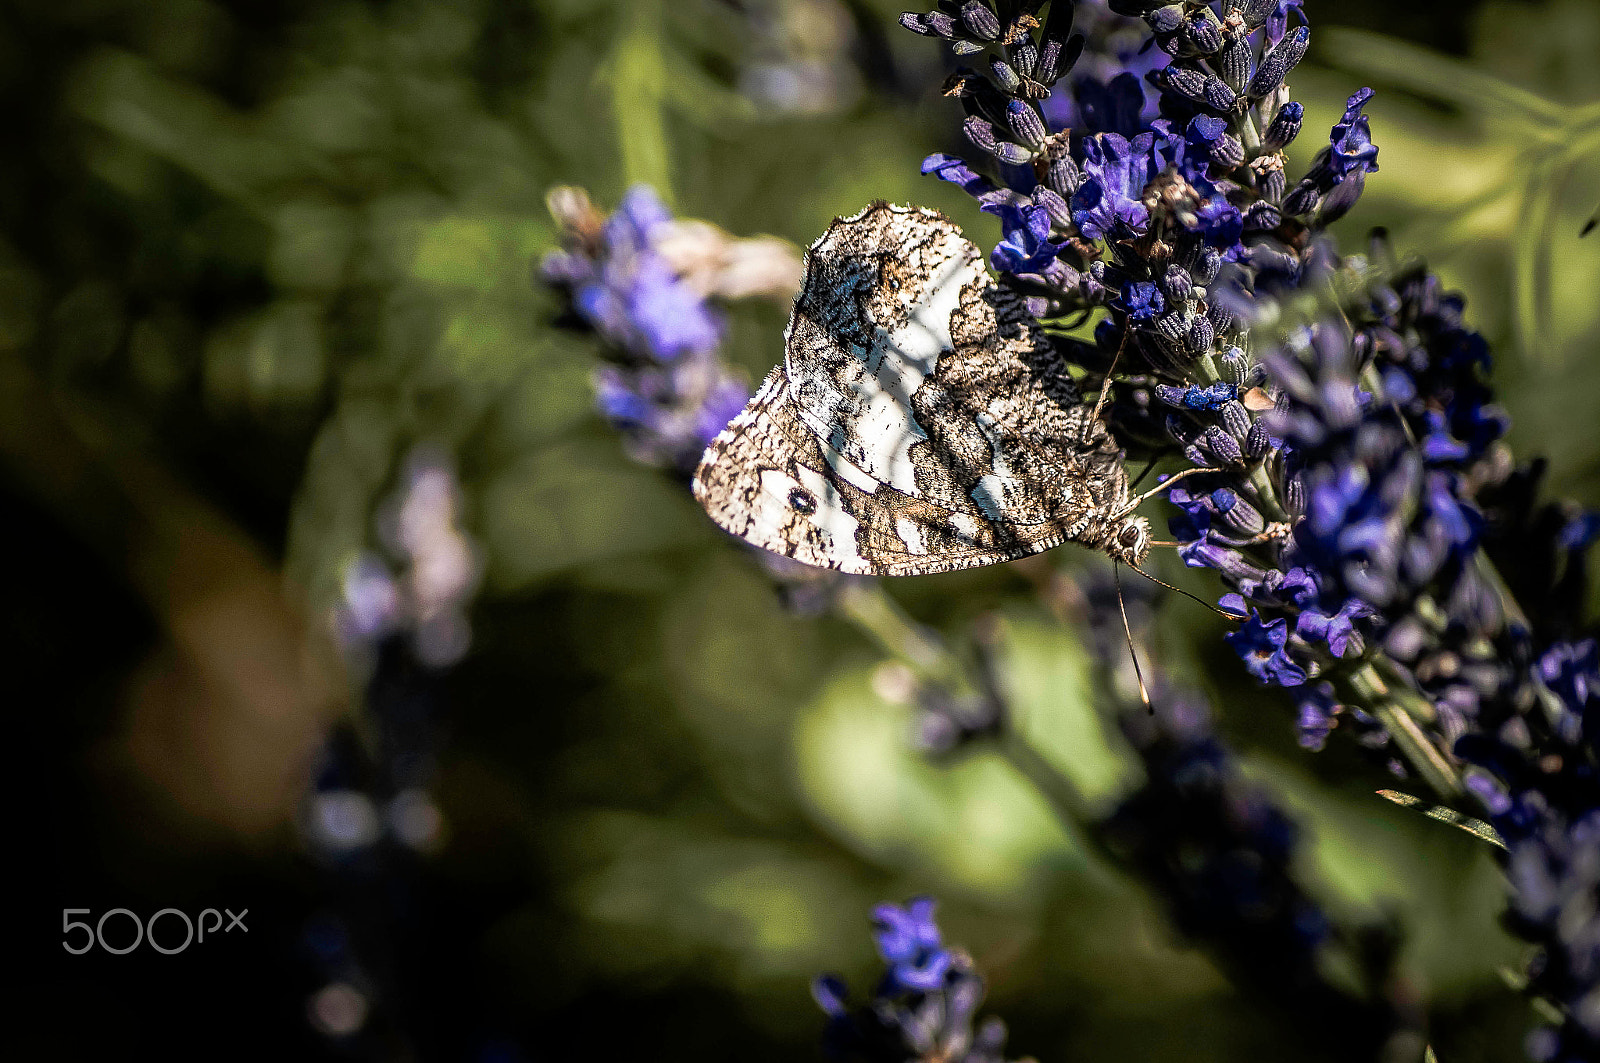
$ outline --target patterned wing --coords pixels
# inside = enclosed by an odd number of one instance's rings
[[[1058,528],[1043,525],[1034,535],[906,496],[888,485],[873,483],[870,491],[841,477],[829,463],[822,444],[809,431],[790,401],[788,380],[781,366],[772,371],[753,401],[709,446],[694,478],[694,495],[719,526],[752,544],[812,565],[861,574],[896,575],[934,573],[991,564],[1039,552],[1063,541]]]
[[[809,250],[803,283],[786,336],[786,358],[745,412],[709,447],[696,479],[696,494],[719,524],[750,541],[809,563],[854,572],[909,574],[967,568],[1025,556],[1074,539],[1100,546],[1107,540],[1103,517],[1119,509],[1128,492],[1119,449],[1081,399],[1044,335],[1014,294],[991,283],[976,247],[938,212],[879,204],[838,222]]]

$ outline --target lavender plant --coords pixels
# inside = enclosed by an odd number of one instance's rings
[[[1074,86],[1079,129],[1052,128],[1038,104],[1081,46],[1068,37],[1072,9],[1056,3],[1041,27],[1034,5],[949,4],[902,20],[910,30],[948,40],[958,55],[989,54],[988,75],[963,70],[951,81],[967,112],[964,133],[991,161],[992,178],[950,155],[929,156],[923,170],[960,184],[1003,224],[991,264],[1026,286],[1042,319],[1104,306],[1095,352],[1064,342],[1064,355],[1094,370],[1124,351],[1134,375],[1119,382],[1112,417],[1129,449],[1167,437],[1195,467],[1218,470],[1172,488],[1173,531],[1186,564],[1216,570],[1228,591],[1219,604],[1247,619],[1227,639],[1255,679],[1298,691],[1302,744],[1319,749],[1340,718],[1397,771],[1420,774],[1447,800],[1461,796],[1461,778],[1508,840],[1512,928],[1543,947],[1531,983],[1557,1010],[1528,1046],[1535,1060],[1592,1057],[1600,998],[1594,810],[1600,806],[1593,727],[1586,724],[1596,675],[1592,640],[1572,641],[1580,623],[1569,606],[1565,631],[1541,633],[1529,619],[1557,591],[1534,580],[1530,613],[1499,574],[1485,509],[1515,481],[1503,439],[1509,420],[1492,402],[1487,344],[1463,322],[1463,304],[1421,266],[1397,263],[1380,240],[1369,257],[1341,257],[1324,229],[1353,206],[1377,160],[1364,112],[1371,90],[1356,92],[1307,173],[1290,186],[1281,149],[1298,135],[1304,113],[1284,82],[1310,41],[1299,3],[1229,1],[1221,5],[1112,3],[1116,12],[1144,17],[1154,46],[1171,59],[1143,76],[1159,93],[1159,118],[1144,118],[1148,98],[1134,76]],[[1544,524],[1542,538],[1521,538],[1574,602],[1595,520],[1574,515]],[[1321,293],[1289,328],[1279,318],[1299,293]],[[1500,502],[1500,523],[1531,503],[1525,489],[1519,504]]]
[[[921,896],[902,906],[882,904],[873,911],[874,939],[885,970],[871,998],[852,1007],[847,985],[835,975],[822,976],[813,985],[813,995],[829,1019],[824,1036],[824,1051],[830,1058],[858,1063],[897,1063],[909,1059],[936,1059],[959,1063],[1004,1063],[1007,1032],[1004,1021],[992,1016],[974,1026],[985,995],[985,984],[966,952],[946,945],[933,916],[935,901]]]
[[[1311,28],[1298,0],[1197,3],[950,0],[900,19],[907,30],[945,42],[961,62],[946,82],[978,161],[936,152],[922,172],[959,186],[1000,222],[989,263],[1050,330],[1061,356],[1107,393],[1112,429],[1133,457],[1179,456],[1201,473],[1170,489],[1171,529],[1182,561],[1220,577],[1219,607],[1241,620],[1225,639],[1257,682],[1293,691],[1301,745],[1318,750],[1340,731],[1451,805],[1472,802],[1504,840],[1512,930],[1540,948],[1527,978],[1548,1019],[1527,1042],[1536,1061],[1593,1059],[1600,1049],[1600,794],[1595,747],[1600,656],[1581,611],[1587,588],[1584,552],[1600,532],[1600,518],[1560,506],[1535,507],[1538,467],[1517,470],[1504,441],[1510,420],[1493,401],[1488,343],[1465,322],[1464,301],[1376,237],[1366,255],[1342,254],[1328,228],[1356,204],[1378,159],[1365,112],[1373,91],[1355,91],[1307,170],[1291,179],[1284,150],[1301,134],[1305,112],[1286,80],[1308,50]],[[1417,1024],[1381,993],[1393,941],[1334,926],[1289,872],[1293,825],[1263,794],[1239,781],[1196,696],[1157,682],[1156,715],[1124,717],[1147,782],[1101,821],[1063,802],[1064,815],[1092,826],[1106,853],[1166,897],[1178,929],[1219,956],[1224,969],[1295,1007],[1349,1015],[1367,1052],[1409,1043]],[[686,297],[685,271],[664,266],[654,240],[669,220],[637,189],[608,222],[577,198],[552,200],[569,240],[545,271],[622,361],[596,377],[600,405],[640,458],[683,471],[745,396],[714,357],[720,327],[708,304]],[[983,987],[964,954],[943,948],[929,901],[879,909],[879,948],[890,971],[868,1004],[852,1008],[838,980],[817,983],[840,1058],[1000,1060],[1004,1027],[971,1028]],[[916,666],[921,747],[944,756],[993,739],[1017,756],[1006,700],[979,639],[976,672],[959,681],[893,607],[843,598],[845,614]],[[1370,992],[1357,998],[1323,980],[1315,957],[1333,939],[1359,954]],[[1100,313],[1092,343],[1067,334]],[[1104,609],[1094,638],[1108,646]]]

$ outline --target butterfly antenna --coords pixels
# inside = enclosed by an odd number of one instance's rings
[[[1204,473],[1217,473],[1225,471],[1218,468],[1196,467],[1183,470],[1167,479],[1155,487],[1131,499],[1118,514],[1118,519],[1132,512],[1145,501],[1166,490],[1188,476]]]
[[[1147,579],[1167,589],[1185,596],[1227,620],[1238,622],[1247,618],[1243,615],[1225,610],[1181,588],[1169,584],[1130,562],[1127,566]]]
[[[1120,565],[1114,562],[1113,566],[1114,582],[1131,661],[1137,681],[1140,697],[1150,714],[1154,715],[1154,709],[1143,678],[1135,647],[1120,580]]]

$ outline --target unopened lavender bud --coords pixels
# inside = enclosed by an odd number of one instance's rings
[[[1029,40],[1025,40],[1011,50],[1009,60],[1013,68],[1022,76],[1031,78],[1035,76],[1039,60],[1039,49]]]
[[[1236,167],[1245,161],[1245,151],[1240,141],[1231,134],[1224,133],[1211,143],[1209,153],[1213,161],[1225,167]]]
[[[966,118],[963,123],[963,131],[970,141],[980,149],[992,154],[995,150],[997,142],[997,137],[992,123],[978,115],[973,115]]]
[[[1207,304],[1206,315],[1213,325],[1216,334],[1221,335],[1226,334],[1232,327],[1234,323],[1234,318],[1231,312],[1222,305],[1220,301],[1212,300]]]
[[[1021,86],[1021,78],[1013,68],[1006,62],[997,58],[990,61],[990,68],[996,83],[1006,94],[1016,95]]]
[[[1006,141],[1002,141],[997,143],[993,151],[994,156],[1007,164],[1020,165],[1031,161],[1034,156],[1033,152],[1022,145]]]
[[[1186,335],[1186,344],[1190,353],[1197,356],[1209,350],[1215,338],[1215,329],[1211,322],[1204,316],[1198,316],[1193,319]]]
[[[1035,79],[1047,86],[1055,82],[1064,71],[1062,60],[1064,50],[1064,42],[1052,39],[1046,39],[1041,47],[1034,75]]]
[[[1277,6],[1277,0],[1230,0],[1225,9],[1225,15],[1237,13],[1246,27],[1252,30],[1264,23]]]
[[[1193,103],[1225,112],[1232,108],[1236,95],[1217,77],[1192,69],[1170,65],[1162,69],[1158,79],[1160,87]]]
[[[1223,510],[1219,505],[1224,520],[1233,530],[1245,536],[1256,536],[1265,530],[1266,523],[1260,511],[1244,498],[1235,493],[1232,504]]]
[[[1250,367],[1249,359],[1239,347],[1230,347],[1218,360],[1219,372],[1223,379],[1239,388],[1244,384]]]
[[[1206,247],[1201,252],[1190,270],[1191,276],[1196,283],[1202,285],[1210,285],[1216,278],[1220,270],[1222,259],[1221,252],[1217,248]]]
[[[1298,475],[1291,478],[1285,483],[1282,500],[1286,514],[1292,518],[1298,518],[1304,514],[1306,502],[1306,493],[1303,481]]]
[[[1302,180],[1299,185],[1284,198],[1281,208],[1283,216],[1294,217],[1304,215],[1314,210],[1320,197],[1320,191],[1311,180]]]
[[[1030,147],[1036,149],[1041,146],[1047,133],[1046,127],[1036,108],[1032,105],[1023,101],[1013,100],[1007,106],[1007,117],[1009,125],[1020,141]]]
[[[1209,8],[1202,8],[1201,13],[1187,20],[1184,25],[1184,36],[1189,45],[1199,54],[1210,55],[1219,50],[1223,45],[1222,27],[1215,15]]]
[[[1262,146],[1265,151],[1272,152],[1279,151],[1295,139],[1302,126],[1304,110],[1303,105],[1297,101],[1290,101],[1278,110],[1262,137]]]
[[[986,41],[994,41],[999,37],[1001,26],[998,17],[987,5],[978,0],[969,0],[961,7],[961,18],[966,27],[974,36]]]
[[[1071,196],[1083,182],[1082,175],[1073,159],[1065,151],[1052,156],[1046,175],[1046,179],[1050,187],[1062,196]]]
[[[923,17],[929,29],[935,34],[947,40],[955,38],[958,32],[958,27],[954,18],[946,13],[938,12],[931,12]]]
[[[1178,303],[1187,302],[1192,294],[1193,284],[1189,272],[1179,265],[1170,263],[1161,281],[1163,291],[1170,301]]]
[[[1289,34],[1264,56],[1260,65],[1251,80],[1245,94],[1252,98],[1260,98],[1276,90],[1283,82],[1288,73],[1304,56],[1309,44],[1309,27],[1301,26]]]
[[[1251,459],[1258,460],[1266,455],[1271,448],[1271,437],[1264,423],[1258,420],[1251,424],[1244,441],[1244,448],[1246,453]]]
[[[1235,440],[1243,443],[1247,440],[1253,421],[1246,407],[1236,399],[1222,405],[1221,410],[1223,426]]]
[[[1163,336],[1175,344],[1181,345],[1188,331],[1188,323],[1182,313],[1171,313],[1157,319],[1155,323],[1158,330]]]
[[[1220,112],[1226,112],[1232,109],[1237,99],[1237,95],[1218,77],[1211,75],[1205,79],[1205,92],[1204,101],[1207,105]]]
[[[1268,203],[1276,203],[1281,202],[1286,188],[1286,178],[1283,170],[1279,169],[1267,173],[1262,181],[1260,190],[1263,197]]]
[[[1217,456],[1222,465],[1243,465],[1244,457],[1239,442],[1223,429],[1214,425],[1208,427],[1202,435],[1201,444]]]
[[[1035,203],[1044,207],[1054,225],[1061,229],[1066,229],[1072,224],[1070,208],[1065,198],[1046,186],[1040,185],[1033,189],[1032,198]]]
[[[1219,70],[1225,82],[1236,92],[1242,91],[1254,72],[1254,57],[1252,48],[1247,34],[1243,32],[1234,32],[1227,37],[1217,62]]]
[[[1152,11],[1143,16],[1153,32],[1159,35],[1170,34],[1176,32],[1184,25],[1184,8],[1182,4],[1170,4]]]
[[[1245,211],[1243,217],[1243,226],[1245,231],[1270,231],[1277,228],[1283,220],[1278,209],[1271,202],[1259,201],[1251,204]]]

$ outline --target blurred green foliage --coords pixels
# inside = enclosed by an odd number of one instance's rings
[[[314,619],[324,614],[412,445],[432,441],[456,455],[488,570],[474,653],[451,677],[452,713],[439,788],[450,835],[429,873],[456,917],[439,931],[466,987],[417,1004],[444,1031],[481,1010],[534,1046],[589,1024],[588,1056],[811,1058],[818,1021],[806,984],[822,968],[870,977],[869,905],[923,891],[941,896],[947,935],[973,950],[1020,1050],[1044,1059],[1319,1057],[1316,1031],[1280,1029],[1165,927],[1157,904],[1083,850],[1024,778],[987,756],[937,768],[908,751],[909,710],[890,697],[877,650],[841,621],[788,615],[751,559],[714,531],[679,485],[631,463],[590,412],[591,342],[553,325],[557,304],[533,282],[533,264],[555,239],[543,196],[553,183],[581,183],[606,205],[634,180],[654,183],[682,214],[803,243],[874,197],[930,204],[979,233],[991,230],[960,192],[917,175],[923,154],[958,148],[955,109],[937,95],[941,59],[930,43],[896,30],[893,1],[298,0],[276,4],[164,0],[17,0],[0,13],[0,87],[12,125],[0,187],[0,367],[79,429],[87,422],[179,485],[163,492],[101,470],[139,509],[201,499],[258,545]],[[1352,89],[1371,79],[1381,169],[1343,231],[1349,247],[1375,224],[1436,264],[1495,345],[1519,455],[1549,454],[1560,490],[1600,503],[1600,438],[1592,433],[1600,240],[1576,237],[1600,196],[1599,5],[1581,0],[1414,5],[1433,14],[1311,2],[1315,47],[1295,86],[1308,108],[1302,165]],[[64,835],[96,838],[60,864],[66,886],[162,902],[232,868],[287,914],[316,906],[317,890],[286,829],[247,844],[162,804],[156,829],[106,755],[131,741],[127,681],[162,644],[162,607],[132,570],[147,562],[76,495],[32,486],[53,438],[20,419],[2,438],[20,577],[5,632],[60,693]],[[1478,842],[1371,796],[1389,781],[1346,748],[1311,757],[1294,746],[1287,705],[1245,684],[1209,617],[1180,603],[1162,622],[1162,663],[1207,686],[1252,772],[1299,811],[1308,829],[1305,875],[1334,911],[1391,919],[1405,936],[1402,977],[1432,1014],[1440,1058],[1452,1062],[1513,1056],[1527,1015],[1496,973],[1521,955],[1496,925],[1501,878]],[[1125,747],[1094,709],[1082,646],[1033,601],[1030,583],[1007,568],[894,583],[892,590],[918,621],[955,632],[989,611],[1003,616],[1005,679],[1037,744],[1094,799],[1109,802],[1136,774]],[[791,111],[745,91],[749,59],[799,51],[833,41],[837,96]],[[756,378],[780,356],[782,312],[754,306],[733,313],[728,355]],[[259,968],[298,1001],[292,961]],[[301,1019],[275,1002],[255,1018],[265,1027]],[[1050,561],[1071,568],[1091,561],[1066,549]],[[122,620],[83,627],[83,608]],[[126,993],[113,974],[91,992]]]

